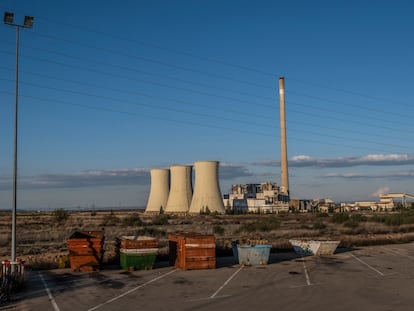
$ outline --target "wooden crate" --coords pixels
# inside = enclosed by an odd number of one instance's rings
[[[193,232],[185,232],[183,233],[173,234],[169,235],[170,261],[175,266],[185,270],[190,269],[214,269],[216,266],[216,252],[215,235],[205,235]]]

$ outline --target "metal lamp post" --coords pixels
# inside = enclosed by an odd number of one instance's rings
[[[18,143],[17,145],[18,137],[18,81],[19,39],[19,28],[31,28],[33,25],[34,17],[29,16],[25,16],[23,24],[18,24],[14,23],[14,13],[5,12],[4,17],[4,23],[8,25],[16,27],[16,64],[15,73],[16,77],[15,82],[15,104],[14,127],[14,161],[13,184],[13,196],[12,219],[12,232],[11,259],[13,262],[16,261],[16,224],[17,202],[17,151]]]

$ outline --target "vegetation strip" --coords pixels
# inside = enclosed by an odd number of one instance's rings
[[[57,304],[54,298],[51,293],[50,289],[49,289],[45,280],[41,272],[38,272],[40,278],[48,295],[50,301],[55,311],[60,311],[60,309]]]
[[[88,311],[92,311],[97,309],[101,307],[111,303],[133,292],[147,285],[165,277],[171,274],[176,271],[177,271],[177,269],[173,269],[175,270],[170,271],[151,280],[132,289],[124,293],[105,302],[92,308],[88,309]]]

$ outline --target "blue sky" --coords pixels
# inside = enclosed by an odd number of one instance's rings
[[[220,160],[219,176],[222,192],[227,193],[232,183],[280,182],[280,146],[278,77],[285,76],[287,135],[291,197],[299,198],[330,198],[336,201],[377,200],[380,193],[393,192],[414,193],[413,86],[414,56],[414,4],[410,1],[206,1],[36,1],[0,0],[0,10],[15,12],[15,22],[22,23],[25,14],[35,16],[34,28],[20,30],[19,91],[18,208],[65,208],[145,206],[150,187],[149,170],[204,160]],[[0,24],[0,209],[10,208],[12,199],[14,86],[15,80],[15,28]]]

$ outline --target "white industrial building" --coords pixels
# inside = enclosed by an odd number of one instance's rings
[[[380,201],[360,201],[353,203],[341,203],[341,207],[343,211],[347,212],[356,211],[366,210],[379,211],[391,211],[395,209],[396,205],[393,199],[401,199],[401,204],[402,202],[403,207],[407,207],[407,199],[414,199],[413,195],[402,193],[389,193],[380,195]]]
[[[287,193],[282,193],[280,188],[276,183],[268,182],[257,184],[238,184],[232,185],[231,193],[224,196],[223,202],[226,209],[231,210],[236,213],[276,213],[289,211],[289,197]]]

